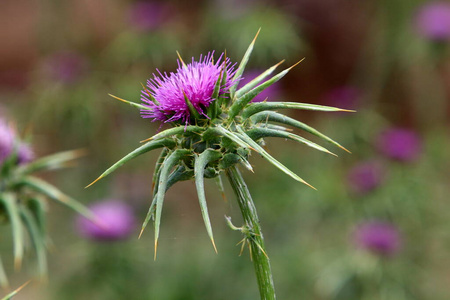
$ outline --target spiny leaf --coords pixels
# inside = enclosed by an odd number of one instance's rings
[[[33,245],[35,249],[38,263],[38,268],[41,278],[47,274],[47,261],[45,245],[45,238],[42,231],[39,228],[39,226],[31,213],[27,209],[23,208],[20,211],[21,216],[27,228],[32,241]]]
[[[246,51],[234,76],[231,81],[237,81],[230,88],[230,94],[233,98],[239,82],[238,80],[243,73],[253,50],[254,45],[261,29],[261,27],[256,34],[253,40]]]
[[[168,148],[163,148],[163,149],[160,154],[155,165],[155,169],[152,178],[152,194],[154,191],[156,182],[158,182],[160,173],[160,170],[165,159],[170,151],[170,149]]]
[[[156,203],[155,226],[155,260],[156,258],[157,248],[161,218],[162,209],[166,187],[168,182],[168,178],[170,170],[183,158],[187,155],[191,154],[190,150],[182,149],[177,149],[170,154],[164,162],[161,170],[161,174],[158,185],[158,189]]]
[[[10,300],[27,285],[28,285],[30,281],[28,281],[21,286],[3,298],[1,299],[4,300]]]
[[[337,142],[313,128],[299,121],[279,113],[271,111],[266,111],[255,114],[251,118],[254,123],[271,121],[272,122],[276,122],[288,125],[303,130],[320,138],[340,148],[349,153],[352,153]]]
[[[93,182],[86,186],[86,188],[92,185],[101,179],[105,177],[127,162],[136,157],[140,155],[150,151],[158,148],[165,147],[171,148],[175,147],[176,143],[173,139],[163,139],[161,140],[156,140],[150,141],[143,145],[139,147],[125,156],[109,168],[104,172],[95,180]]]
[[[28,176],[19,181],[17,184],[19,186],[25,187],[35,191],[55,201],[63,204],[81,214],[92,221],[102,227],[98,220],[95,216],[89,209],[79,202],[66,195],[54,186],[36,177]]]
[[[107,94],[110,96],[118,100],[128,104],[134,107],[144,110],[149,110],[149,107],[144,106],[144,105],[129,101],[118,97],[111,94]]]
[[[248,136],[255,140],[266,137],[277,137],[290,139],[304,144],[310,147],[318,150],[332,155],[337,156],[337,155],[331,152],[327,149],[300,136],[284,131],[277,130],[266,128],[256,128],[246,132]]]
[[[17,169],[17,173],[22,175],[25,174],[29,174],[37,171],[46,170],[53,170],[62,168],[67,166],[68,162],[86,154],[86,150],[82,149],[73,150],[61,152],[43,157],[36,160],[28,164],[21,166]]]
[[[3,205],[6,211],[11,224],[13,240],[14,250],[14,264],[16,269],[20,269],[22,261],[24,250],[24,237],[22,225],[20,221],[20,215],[17,200],[14,194],[10,193],[4,193],[0,195],[0,201]]]
[[[275,166],[294,179],[300,182],[305,184],[314,189],[316,189],[282,164],[279,162],[264,150],[259,144],[254,141],[238,126],[237,125],[237,129],[240,134],[239,136],[247,143],[251,146],[256,149],[257,152]]]
[[[194,170],[188,170],[183,166],[179,166],[176,170],[171,173],[168,180],[167,181],[166,192],[171,186],[180,181],[188,180],[193,178],[194,174]],[[156,187],[153,192],[153,199],[145,219],[141,228],[141,231],[138,238],[140,238],[142,235],[149,221],[153,215],[155,206],[156,204],[156,200],[157,198],[155,197],[158,191],[158,188]],[[158,176],[158,182],[159,180],[159,174]]]
[[[6,273],[4,269],[3,263],[0,255],[0,287],[6,289],[9,285],[8,279]]]
[[[43,237],[44,236],[47,230],[46,229],[46,208],[47,204],[44,198],[39,196],[38,194],[36,197],[30,198],[28,202],[28,206],[31,211],[35,217],[40,231]]]
[[[227,201],[225,193],[225,191],[222,178],[220,174],[214,178],[217,186],[221,194],[224,201]]]
[[[143,83],[141,83],[141,85],[147,94],[147,95],[150,99],[155,105],[159,106],[160,104],[152,95],[151,93]],[[147,110],[149,109],[148,107]]]
[[[245,148],[249,148],[252,149],[252,147],[247,143],[241,139],[234,133],[228,130],[221,126],[217,126],[209,129],[211,132],[215,132],[218,135],[224,136],[224,137],[228,138],[234,142],[238,145]]]
[[[204,221],[207,232],[210,238],[214,248],[214,249],[217,254],[217,249],[214,241],[212,229],[207,207],[207,205],[204,188],[204,174],[206,165],[211,162],[219,159],[223,155],[218,151],[208,149],[199,155],[195,157],[195,182],[199,200],[201,211]]]
[[[268,80],[252,89],[246,93],[242,96],[236,99],[236,100],[230,108],[229,111],[229,118],[232,119],[241,112],[248,103],[255,97],[265,89],[273,84],[279,80],[283,77],[293,68],[303,60],[303,59],[298,62],[292,66],[282,71]]]
[[[257,103],[252,103],[247,106],[243,111],[241,115],[245,119],[259,112],[267,110],[280,109],[297,109],[318,111],[333,112],[354,112],[353,110],[349,110],[332,107],[319,105],[302,103],[294,102],[259,102]]]
[[[199,133],[203,131],[205,129],[202,127],[191,125],[187,126],[179,126],[172,128],[167,129],[149,138],[142,141],[141,142],[141,143],[150,141],[151,140],[155,140],[164,138],[175,135],[186,134],[186,133],[193,134]]]
[[[281,61],[265,71],[238,90],[236,92],[236,98],[239,98],[252,89],[264,80],[267,76],[271,75],[276,68],[284,62],[284,60]]]

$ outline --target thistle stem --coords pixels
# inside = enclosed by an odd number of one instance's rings
[[[255,206],[249,191],[241,174],[235,165],[227,169],[226,173],[230,183],[237,197],[239,205],[246,227],[248,227],[251,233],[251,238],[248,239],[250,247],[252,260],[254,265],[256,275],[260,293],[261,300],[274,300],[276,299],[269,258],[266,256],[263,236],[260,225]]]

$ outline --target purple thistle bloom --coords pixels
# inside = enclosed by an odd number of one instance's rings
[[[5,121],[0,119],[0,164],[4,162],[12,153],[14,149],[15,138],[15,134],[12,128]]]
[[[419,156],[421,152],[421,140],[419,136],[413,131],[408,129],[398,128],[392,128],[387,130],[380,134],[378,138],[377,143],[378,148],[383,154],[392,159],[406,162],[410,162],[416,160]]]
[[[275,98],[277,98],[280,93],[279,87],[278,87],[275,83],[265,89],[252,100],[252,102],[261,102],[267,99],[268,100],[275,100]],[[244,86],[251,81],[261,74],[264,71],[256,70],[250,70],[244,74],[240,80],[239,87],[239,88]]]
[[[154,30],[160,26],[171,14],[171,10],[169,6],[162,3],[146,1],[140,1],[132,4],[131,5],[128,13],[129,17],[129,22],[132,27],[139,31],[146,32]]]
[[[17,152],[17,156],[18,164],[24,164],[28,163],[34,159],[35,157],[35,155],[33,149],[28,144],[24,143],[22,143],[19,147]]]
[[[81,236],[89,239],[103,241],[109,241],[120,240],[128,237],[135,227],[135,216],[130,206],[118,200],[107,200],[105,201],[99,202],[91,206],[90,208],[94,215],[98,218],[99,224],[94,223],[88,219],[82,216],[78,216],[76,223],[76,227]]]
[[[380,221],[369,221],[358,226],[354,233],[354,241],[357,247],[373,252],[373,253],[385,256],[391,256],[399,251],[401,247],[401,237],[399,232],[397,228],[392,224],[386,222]]]
[[[347,177],[348,186],[353,193],[360,195],[364,195],[377,188],[381,183],[383,179],[385,171],[384,171],[382,166],[378,162],[374,161],[366,161],[358,164],[352,168],[350,170]]]
[[[199,113],[207,118],[205,110],[214,99],[212,97],[215,85],[219,77],[224,64],[222,60],[224,55],[223,53],[215,63],[213,57],[214,52],[210,52],[205,57],[200,56],[199,62],[195,62],[193,57],[192,62],[184,66],[179,60],[176,73],[163,74],[158,70],[159,76],[153,74],[154,78],[147,81],[148,93],[146,89],[142,90],[141,99],[149,110],[141,110],[141,116],[144,118],[150,118],[164,122],[169,122],[180,121],[188,125],[191,116],[185,100],[185,95]],[[231,65],[231,61],[227,58],[225,62],[226,66],[226,81],[220,88],[219,95],[226,93],[233,83],[231,79],[234,75],[234,65]],[[158,103],[158,106],[149,98],[148,91]]]
[[[422,36],[432,40],[436,40],[441,41],[450,39],[450,3],[446,2],[429,2],[419,8],[415,20],[415,24],[418,31]]]

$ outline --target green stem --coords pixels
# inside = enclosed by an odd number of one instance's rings
[[[265,249],[263,236],[260,225],[255,206],[249,191],[241,174],[235,165],[227,169],[226,173],[232,187],[236,195],[243,218],[246,225],[252,233],[252,237],[248,240],[250,244],[252,259],[254,266],[260,293],[261,300],[272,300],[276,299],[270,264],[269,259],[265,253]]]

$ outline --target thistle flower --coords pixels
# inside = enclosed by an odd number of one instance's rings
[[[417,159],[420,155],[422,146],[421,144],[421,140],[417,133],[409,129],[401,128],[391,128],[386,130],[380,134],[377,140],[377,147],[383,154],[392,159],[404,162],[411,162]]]
[[[360,224],[354,233],[354,241],[357,247],[367,250],[379,255],[386,256],[391,256],[395,254],[400,250],[401,246],[401,238],[400,234],[398,230],[393,224],[382,221],[370,221],[365,223]]]
[[[450,39],[450,4],[447,2],[432,1],[425,4],[418,9],[417,14],[415,18],[415,25],[420,35],[431,40],[444,41]]]
[[[79,215],[76,221],[76,227],[78,231],[83,237],[94,240],[103,241],[112,241],[126,239],[135,228],[135,218],[131,207],[123,202],[113,199],[111,199],[96,203],[90,206],[90,209],[97,219],[98,223],[95,223],[91,220],[83,216]]]
[[[13,130],[4,120],[0,119],[0,165],[11,155],[14,149],[15,134]]]
[[[33,150],[30,145],[26,143],[22,143],[19,147],[17,152],[17,156],[18,164],[25,164],[31,162],[35,157],[34,151]]]
[[[227,217],[229,228],[240,231],[244,236],[242,246],[248,244],[257,274],[258,283],[262,299],[275,299],[274,287],[268,257],[264,247],[263,237],[255,206],[245,183],[236,165],[240,165],[253,172],[252,167],[248,160],[251,151],[256,152],[280,170],[299,182],[312,186],[273,157],[263,147],[265,138],[274,137],[293,140],[326,153],[336,155],[327,149],[291,132],[286,126],[297,128],[314,135],[344,150],[348,151],[335,141],[304,123],[272,110],[287,108],[334,112],[347,110],[332,107],[294,102],[251,102],[259,94],[286,75],[296,64],[267,79],[281,63],[277,64],[263,72],[253,80],[238,89],[239,82],[252,52],[256,37],[246,51],[238,68],[234,72],[234,64],[228,59],[223,59],[223,55],[214,63],[212,52],[186,66],[180,58],[176,73],[154,75],[142,92],[143,105],[112,96],[139,109],[143,117],[166,123],[172,123],[173,127],[160,132],[144,141],[145,143],[119,160],[96,179],[89,186],[108,175],[128,161],[142,154],[158,148],[163,148],[156,164],[153,179],[153,199],[141,229],[141,235],[150,220],[154,219],[155,235],[155,260],[158,242],[165,192],[178,181],[194,179],[197,190],[201,211],[207,232],[216,251],[204,190],[204,178],[215,178],[223,195],[222,174],[226,174],[238,200],[244,223],[242,227],[234,226]]]
[[[95,219],[89,210],[79,203],[64,194],[54,186],[34,176],[33,172],[44,170],[55,170],[66,166],[67,162],[74,159],[80,155],[81,151],[67,151],[51,155],[34,160],[34,153],[28,144],[22,143],[11,127],[6,125],[4,121],[0,119],[0,172],[0,219],[5,220],[11,225],[15,267],[20,268],[29,236],[35,250],[40,274],[44,275],[46,271],[46,216],[47,198],[63,204],[90,218]],[[6,286],[8,282],[0,260],[0,286]]]
[[[135,103],[113,96],[115,98],[140,109],[143,117],[167,123],[172,122],[174,127],[161,132],[144,141],[146,143],[124,157],[108,169],[90,185],[111,173],[126,162],[142,154],[157,148],[164,148],[156,165],[153,180],[153,200],[140,234],[152,217],[155,223],[155,251],[158,239],[161,216],[165,192],[175,183],[182,180],[195,179],[201,209],[207,232],[215,248],[204,192],[204,178],[216,178],[221,189],[220,174],[239,163],[252,172],[252,167],[248,160],[250,151],[255,151],[279,169],[294,179],[307,185],[313,187],[275,159],[263,148],[264,138],[275,137],[293,140],[326,153],[336,155],[327,149],[289,131],[284,125],[300,129],[312,134],[342,149],[347,150],[335,141],[306,124],[271,110],[289,108],[322,111],[348,111],[340,108],[293,102],[267,102],[251,103],[253,99],[288,73],[296,64],[267,79],[281,63],[275,65],[238,89],[239,82],[254,46],[256,36],[244,56],[238,68],[234,71],[234,64],[222,55],[214,62],[213,53],[209,53],[196,63],[193,58],[191,63],[186,66],[180,57],[176,73],[154,75],[142,92],[142,104]],[[283,126],[272,124],[278,123]]]
[[[146,109],[141,110],[142,117],[167,122],[173,122],[180,121],[186,124],[193,122],[191,119],[191,114],[198,114],[206,118],[206,111],[213,99],[213,93],[217,82],[221,74],[222,70],[226,70],[223,78],[224,82],[219,84],[218,97],[223,96],[229,89],[233,82],[231,79],[234,74],[233,67],[228,57],[223,60],[224,55],[223,53],[215,63],[213,56],[214,52],[210,52],[205,57],[200,56],[199,62],[194,61],[194,57],[189,65],[184,65],[183,61],[178,60],[178,68],[176,73],[164,74],[158,71],[160,76],[153,74],[154,78],[147,81],[147,88],[142,89],[142,100]]]
[[[378,187],[381,183],[383,179],[384,175],[384,171],[382,167],[379,162],[373,161],[365,161],[359,163],[350,169],[347,176],[347,180],[350,190],[354,193],[358,195],[364,195],[370,192]]]

